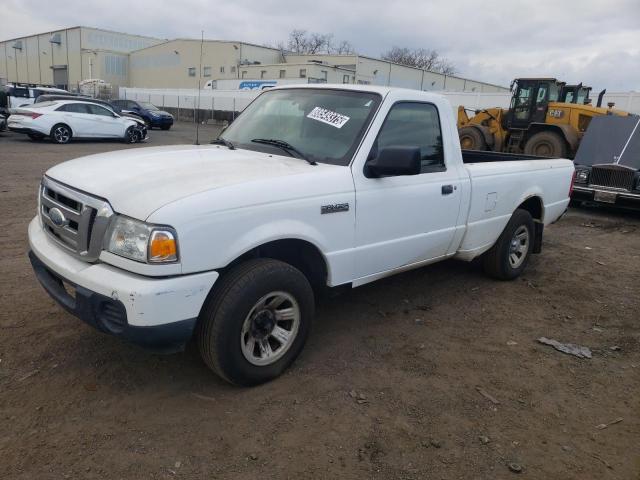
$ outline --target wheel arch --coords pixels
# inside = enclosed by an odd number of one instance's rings
[[[540,253],[542,248],[542,238],[544,227],[544,204],[541,197],[538,195],[533,194],[524,199],[516,208],[516,210],[521,209],[529,212],[533,219],[535,227],[533,245],[533,253]]]
[[[329,280],[330,270],[329,263],[318,246],[307,240],[294,237],[287,237],[263,242],[245,251],[222,268],[218,269],[221,275],[242,262],[254,258],[270,258],[288,263],[299,270],[306,276],[315,292],[327,286]]]

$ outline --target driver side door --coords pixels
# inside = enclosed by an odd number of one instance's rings
[[[356,246],[354,260],[355,277],[362,279],[407,266],[418,264],[446,256],[455,234],[462,195],[461,182],[458,170],[447,161],[438,109],[435,104],[416,101],[399,101],[391,106],[368,155],[369,162],[387,147],[420,147],[421,173],[413,175],[392,175],[375,178],[365,172],[353,171],[356,193]]]

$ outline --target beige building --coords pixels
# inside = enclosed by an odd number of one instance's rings
[[[509,88],[475,80],[432,72],[421,69],[392,63],[387,61],[361,55],[304,55],[286,54],[286,63],[310,63],[336,66],[353,71],[355,79],[352,83],[399,87],[422,90],[484,92],[508,92]],[[342,80],[336,83],[347,83]]]
[[[284,63],[259,65],[245,65],[240,68],[240,79],[252,79],[256,80],[271,79],[298,79],[302,82],[309,83],[355,83],[355,71],[341,66],[309,62],[292,62],[288,61]]]
[[[115,87],[122,86],[145,88],[195,88],[209,84],[215,88],[238,89],[243,80],[272,80],[278,83],[304,82],[349,83],[393,86],[422,90],[473,92],[507,92],[509,88],[455,76],[449,76],[361,55],[308,55],[284,54],[278,49],[237,41],[186,39],[165,40],[86,27],[74,27],[0,42],[0,78],[10,82],[50,85],[76,90],[80,81],[91,78],[101,79]]]
[[[125,86],[129,85],[129,52],[163,42],[164,40],[150,37],[120,33],[100,29],[78,26],[0,42],[0,78],[10,82],[50,85],[76,90],[79,82],[84,79],[99,78],[116,86],[120,85]]]
[[[197,88],[199,79],[201,87],[209,80],[241,79],[240,69],[249,66],[280,63],[284,61],[281,50],[242,42],[231,41],[205,40],[202,44],[202,69],[200,73],[200,55],[201,41],[193,39],[176,39],[130,53],[129,66],[130,75],[129,82],[131,87],[152,88]]]

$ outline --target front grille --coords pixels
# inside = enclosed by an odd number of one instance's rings
[[[68,187],[45,177],[39,192],[40,216],[45,231],[63,247],[79,258],[88,261],[95,261],[101,253],[104,235],[109,222],[109,218],[113,213],[107,201],[88,195]]]
[[[590,177],[590,185],[630,191],[633,187],[635,171],[627,167],[616,165],[593,166]]]

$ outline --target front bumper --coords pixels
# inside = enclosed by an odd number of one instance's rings
[[[175,120],[171,117],[151,117],[149,123],[152,127],[172,126]]]
[[[139,275],[102,263],[91,264],[73,257],[47,236],[36,216],[29,226],[30,259],[37,278],[50,296],[68,311],[90,325],[102,332],[113,335],[154,350],[168,352],[181,350],[192,335],[197,318],[209,292],[218,277],[218,273],[214,272],[158,278]]]
[[[572,197],[572,200],[577,201],[583,201],[592,202],[603,205],[607,205],[627,208],[640,209],[640,194],[630,192],[609,190],[577,185],[574,185]],[[596,192],[615,193],[615,202],[602,202],[595,199]]]

